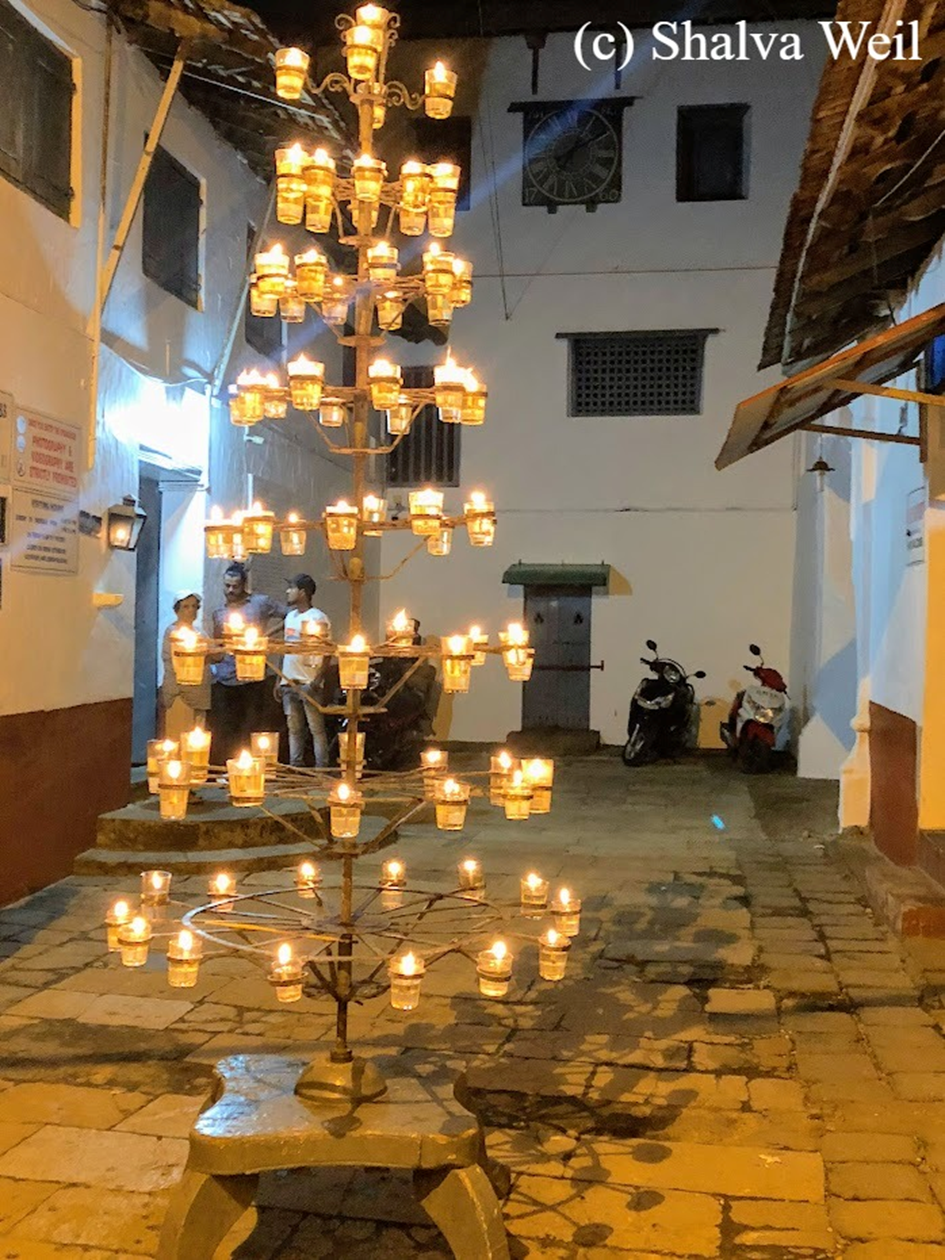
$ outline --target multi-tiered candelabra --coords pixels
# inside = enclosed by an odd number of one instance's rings
[[[445,512],[443,492],[429,487],[410,492],[408,513],[389,517],[384,497],[367,486],[368,460],[395,449],[423,408],[434,405],[441,423],[481,425],[488,395],[476,375],[446,355],[429,390],[404,388],[401,368],[378,352],[409,301],[425,304],[428,321],[443,328],[472,298],[472,268],[438,243],[452,234],[460,172],[455,163],[406,161],[393,182],[372,141],[392,105],[444,119],[451,112],[457,77],[439,62],[427,72],[422,96],[386,78],[387,55],[397,38],[398,16],[370,3],[339,20],[348,74],[330,73],[317,90],[343,91],[357,110],[360,152],[343,178],[330,154],[294,145],[276,151],[276,215],[281,222],[321,234],[337,226],[340,241],[356,253],[355,273],[333,274],[325,254],[313,246],[291,259],[279,243],[257,254],[249,292],[254,313],[299,323],[311,305],[355,356],[354,385],[326,384],[324,364],[301,354],[287,364],[287,381],[255,371],[243,372],[232,389],[231,420],[242,427],[285,417],[290,406],[309,416],[329,447],[353,461],[351,500],[329,505],[317,521],[291,514],[281,522],[259,504],[227,520],[215,511],[205,529],[208,556],[235,560],[271,551],[277,534],[283,555],[303,555],[308,533],[320,533],[351,597],[347,639],[333,642],[321,622],[304,623],[302,639],[278,642],[233,615],[220,642],[183,630],[173,644],[173,664],[180,683],[200,682],[212,652],[232,652],[239,680],[254,681],[281,672],[269,658],[301,653],[310,662],[336,659],[343,704],[322,703],[300,688],[303,702],[344,720],[338,770],[296,769],[277,763],[278,735],[257,731],[250,747],[226,763],[224,780],[211,765],[210,735],[201,729],[149,747],[149,773],[164,818],[183,818],[190,793],[209,781],[225,782],[232,805],[260,808],[308,841],[311,836],[268,806],[282,797],[306,802],[318,835],[288,889],[241,893],[231,872],[211,877],[207,903],[187,912],[167,951],[170,983],[183,988],[195,984],[205,945],[239,949],[264,960],[280,1001],[296,1001],[305,991],[328,993],[338,1009],[331,1065],[314,1065],[297,1086],[301,1094],[346,1083],[361,1096],[379,1093],[384,1085],[361,1068],[354,1074],[348,1038],[349,1003],[389,985],[392,1005],[405,1011],[415,1008],[425,967],[446,953],[463,952],[476,963],[481,995],[501,999],[509,990],[513,958],[502,908],[486,897],[483,865],[471,856],[458,862],[455,888],[445,893],[410,886],[402,858],[388,858],[374,882],[355,881],[355,862],[394,843],[399,827],[431,804],[441,831],[462,832],[471,796],[484,796],[515,820],[550,810],[554,767],[543,757],[519,762],[503,751],[493,755],[489,770],[459,778],[449,774],[446,751],[427,747],[416,771],[373,773],[364,765],[364,721],[381,712],[423,663],[438,662],[446,693],[468,692],[473,670],[499,654],[512,681],[528,681],[535,655],[523,626],[513,623],[493,646],[479,627],[446,637],[437,647],[418,644],[404,609],[388,620],[384,642],[369,646],[361,616],[366,569],[364,539],[409,529],[433,556],[447,555],[455,529],[464,528],[472,546],[491,546],[496,528],[495,506],[481,490],[469,494],[459,515]],[[539,939],[539,975],[554,982],[564,976],[568,948],[579,927],[581,903],[567,887],[553,893],[538,872],[524,876],[515,909],[527,919],[554,918]],[[143,872],[140,913],[125,900],[109,914],[109,940],[127,966],[141,966],[170,903],[170,874]],[[286,100],[298,99],[307,81],[308,57],[298,49],[283,49],[276,55],[276,92]],[[402,235],[438,237],[423,251],[420,271],[404,275],[399,250],[388,240],[396,222]],[[397,681],[370,703],[366,698],[371,657],[403,660]],[[388,445],[371,445],[371,409],[386,416]],[[320,869],[331,862],[341,866],[337,888],[330,892]],[[373,835],[362,835],[362,818],[370,809],[383,820]]]

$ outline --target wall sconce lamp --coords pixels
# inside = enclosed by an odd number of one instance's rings
[[[122,503],[110,506],[107,513],[107,536],[109,547],[132,552],[136,549],[143,526],[147,518],[147,514],[136,505],[136,500],[131,496],[124,496]]]

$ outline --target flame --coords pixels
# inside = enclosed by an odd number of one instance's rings
[[[477,624],[470,626],[468,634],[470,639],[478,639],[482,637],[482,632],[481,627]]]
[[[485,493],[480,490],[471,491],[470,500],[471,505],[476,509],[482,510],[486,507],[487,501]]]
[[[553,947],[558,943],[559,937],[559,933],[553,928],[549,928],[546,934],[545,941],[547,945]]]
[[[258,734],[256,740],[258,748],[263,751],[268,751],[271,744],[268,734]]]
[[[287,523],[291,524],[295,524],[300,520],[299,515],[296,511],[292,511],[288,513],[287,519]]]
[[[236,766],[238,771],[245,773],[253,771],[255,767],[255,759],[249,750],[242,749],[236,761]]]
[[[301,878],[307,881],[315,880],[316,872],[316,868],[312,862],[308,861],[303,861],[300,865],[299,870],[299,874]]]
[[[411,977],[415,975],[418,969],[416,956],[412,952],[408,952],[399,958],[398,968],[399,974],[404,977]]]
[[[239,634],[244,628],[244,620],[242,615],[238,612],[233,612],[227,617],[226,624],[227,630],[232,634]]]
[[[508,643],[514,646],[523,646],[527,644],[528,640],[528,635],[521,623],[510,623],[506,631]]]
[[[211,742],[211,733],[200,726],[196,726],[193,730],[185,733],[184,739],[189,750],[208,748]]]
[[[356,634],[351,640],[348,646],[349,651],[356,654],[362,654],[366,652],[367,644],[365,637],[360,634]]]
[[[127,919],[130,912],[130,908],[128,902],[124,900],[120,900],[114,903],[111,912],[113,918],[118,919]]]
[[[369,375],[373,377],[396,377],[400,375],[399,369],[388,360],[382,358],[374,361],[370,366],[369,371]]]
[[[465,859],[462,864],[463,868],[467,873],[472,874],[478,870],[479,864],[477,860],[473,859]]]
[[[538,889],[542,882],[541,876],[534,872],[530,872],[526,877],[526,883],[531,890],[534,891]]]
[[[167,778],[176,780],[181,777],[183,770],[182,762],[178,760],[170,760],[166,762],[164,767]]]
[[[149,928],[147,920],[142,916],[137,916],[131,920],[130,931],[131,935],[139,938],[143,938],[147,935]]]
[[[444,63],[438,60],[433,67],[432,74],[435,81],[439,83],[445,82],[447,77],[447,69]]]
[[[351,796],[351,788],[347,783],[343,782],[338,784],[336,791],[337,799],[341,802],[347,802]]]
[[[325,167],[333,169],[335,165],[334,160],[323,147],[317,147],[310,158],[313,164],[320,167]]]
[[[561,888],[558,894],[558,900],[560,905],[567,907],[571,900],[571,894],[569,888]]]
[[[256,646],[259,638],[259,632],[257,627],[253,626],[248,626],[243,633],[243,640],[245,647],[252,648]]]
[[[505,750],[501,750],[498,754],[499,763],[503,770],[508,771],[512,768],[513,763],[513,759],[509,753]]]
[[[162,889],[164,882],[163,875],[159,872],[156,871],[151,873],[151,880],[150,880],[152,888],[156,891]]]
[[[299,142],[295,142],[289,149],[286,156],[287,160],[297,165],[303,164],[307,157],[307,152]]]
[[[512,785],[517,788],[522,787],[524,782],[524,772],[520,769],[514,769],[512,776]]]
[[[466,636],[458,634],[447,637],[447,642],[448,654],[455,656],[459,656],[464,655],[467,645]]]
[[[408,630],[410,625],[410,621],[405,608],[401,608],[394,616],[391,621],[391,627],[395,633],[402,633]]]
[[[194,944],[194,935],[188,930],[184,929],[179,932],[177,940],[177,944],[181,952],[188,953],[192,951]]]
[[[231,876],[227,873],[221,872],[214,877],[213,883],[214,891],[220,894],[225,894],[231,890],[232,882]]]
[[[404,870],[403,863],[397,860],[391,860],[386,864],[387,874],[390,878],[397,879],[402,875]]]
[[[292,946],[288,943],[283,943],[278,947],[277,956],[277,960],[279,965],[284,967],[290,963],[292,959]]]
[[[508,953],[508,949],[504,941],[498,940],[493,945],[489,951],[497,961],[501,961],[505,959]]]

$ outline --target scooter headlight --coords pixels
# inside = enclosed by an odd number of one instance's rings
[[[681,680],[681,675],[678,670],[671,666],[669,666],[664,668],[663,675],[666,681],[673,686],[677,685]]]

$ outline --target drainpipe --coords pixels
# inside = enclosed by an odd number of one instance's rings
[[[98,387],[103,314],[131,226],[142,195],[146,179],[186,62],[190,42],[183,38],[178,44],[175,58],[164,87],[122,214],[105,267],[97,266],[95,307],[92,318],[93,355],[90,392],[91,417],[89,443],[88,469],[94,468],[97,439],[98,407]],[[103,146],[99,228],[99,263],[104,247],[106,186],[107,180],[107,119],[110,97],[111,41],[106,46],[107,61],[105,138]]]

